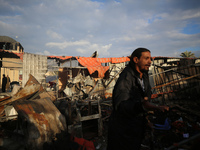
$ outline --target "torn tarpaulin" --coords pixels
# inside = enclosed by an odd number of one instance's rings
[[[85,57],[79,57],[79,58],[77,57],[78,62],[82,65],[82,66],[87,67],[88,70],[90,74],[94,73],[96,71],[98,72],[98,76],[99,78],[103,78],[105,73],[109,68],[109,66],[102,66],[100,62],[97,61],[97,58]]]

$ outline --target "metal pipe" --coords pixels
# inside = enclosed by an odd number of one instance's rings
[[[165,150],[171,150],[175,148],[180,147],[180,145],[182,145],[195,139],[200,137],[200,133],[198,134],[193,136],[188,139],[182,141],[178,143],[176,143]]]

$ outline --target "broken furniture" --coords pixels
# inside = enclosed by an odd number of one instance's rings
[[[102,120],[101,109],[100,100],[86,100],[82,101],[76,102],[75,106],[76,108],[76,115],[77,113],[76,119],[76,123],[72,122],[74,123],[68,127],[69,131],[69,132],[73,133],[74,131],[76,132],[75,135],[76,136],[81,138],[84,137],[83,130],[83,124],[84,122],[88,122],[93,120],[97,120],[98,132],[98,136],[100,136],[102,135],[102,131],[103,125]],[[68,109],[71,110],[71,108]],[[69,114],[71,114],[70,112]]]

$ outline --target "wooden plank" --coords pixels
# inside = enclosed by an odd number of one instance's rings
[[[99,113],[98,126],[98,136],[102,136],[103,122],[102,123],[101,109],[100,100],[98,100],[98,105]]]
[[[179,105],[170,105],[171,108],[177,108],[190,114],[200,117],[200,112],[199,112],[189,109],[182,107]]]
[[[93,114],[95,115],[85,116],[82,117],[81,116],[80,121],[85,121],[89,120],[96,119],[100,118],[100,115],[98,114]]]
[[[10,98],[11,98],[11,96],[7,96],[5,97],[0,99],[0,103],[1,102]]]

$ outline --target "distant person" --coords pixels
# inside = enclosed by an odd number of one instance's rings
[[[3,74],[2,83],[2,92],[5,92],[6,90],[7,78],[6,79],[5,74]]]
[[[10,86],[10,79],[8,75],[7,76],[7,82],[6,86],[6,90],[7,92]]]

